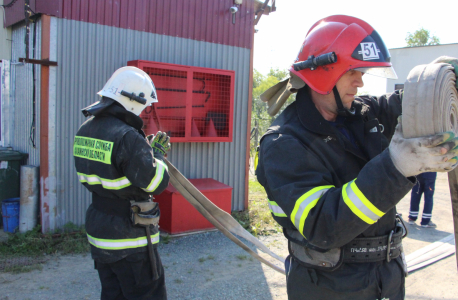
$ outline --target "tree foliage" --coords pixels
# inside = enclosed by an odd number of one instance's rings
[[[263,102],[260,98],[261,94],[265,92],[269,88],[273,86],[290,74],[287,70],[281,70],[277,68],[275,69],[271,69],[267,75],[263,75],[254,68],[253,75],[253,89],[252,102],[251,127],[252,131],[251,142],[251,152],[253,154],[260,139],[280,112],[295,100],[295,94],[291,95],[279,113],[274,117],[270,116],[267,111],[268,109],[267,103]]]
[[[408,32],[407,35],[406,40],[405,38],[408,47],[426,46],[429,45],[436,45],[440,44],[439,38],[435,36],[430,34],[430,31],[423,28],[422,28],[418,30],[417,30],[413,33]]]

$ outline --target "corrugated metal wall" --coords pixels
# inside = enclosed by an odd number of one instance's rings
[[[80,111],[84,107],[98,100],[96,93],[102,88],[106,81],[116,69],[126,65],[127,61],[140,59],[161,62],[230,70],[235,70],[235,89],[233,143],[173,143],[169,159],[187,178],[213,178],[233,187],[232,210],[244,210],[246,140],[250,65],[250,53],[249,49],[131,30],[63,19],[58,19],[57,60],[59,64],[57,78],[57,106],[56,153],[57,179],[58,227],[70,221],[79,224],[84,223],[85,211],[90,202],[90,195],[77,179],[73,164],[72,149],[73,138],[84,118]]]
[[[84,0],[32,0],[30,3],[33,11],[66,19],[141,31],[191,39],[246,48],[250,49],[252,45],[252,31],[255,13],[254,8],[254,0],[245,0],[238,7],[235,24],[233,24],[230,8],[235,5],[233,0],[108,0],[100,0],[96,1]],[[6,9],[6,21],[7,27],[24,18],[24,0],[18,0],[12,7]]]
[[[11,71],[10,102],[14,107],[14,115],[10,116],[4,116],[14,129],[14,130],[4,142],[11,145],[15,150],[30,154],[26,163],[32,165],[40,165],[39,141],[40,87],[40,65],[18,63],[18,58],[24,58],[26,53],[25,36],[26,32],[24,24],[18,24],[12,28],[12,48]],[[41,23],[39,20],[36,25],[35,50],[35,57],[34,54],[34,24],[30,24],[29,43],[29,58],[41,57]],[[35,70],[35,113],[33,113],[33,91],[34,87],[33,72],[33,67]],[[35,132],[33,135],[31,129],[35,114]]]

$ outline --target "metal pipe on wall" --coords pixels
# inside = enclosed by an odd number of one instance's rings
[[[38,214],[39,184],[38,186],[39,172],[39,167],[30,165],[22,165],[20,171],[20,204],[19,227],[19,231],[23,233],[33,229],[37,224]]]

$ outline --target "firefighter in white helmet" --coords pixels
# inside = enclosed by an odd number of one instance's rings
[[[143,123],[139,115],[146,107],[158,101],[155,87],[150,77],[143,71],[134,67],[124,67],[116,70],[99,93],[101,100],[83,109],[83,114],[90,118],[82,124],[75,137],[74,144],[74,153],[75,165],[79,180],[92,194],[92,203],[87,209],[85,225],[88,239],[91,245],[91,253],[98,271],[102,287],[101,299],[167,299],[163,267],[156,248],[159,241],[158,221],[160,212],[157,203],[152,201],[152,195],[161,193],[167,186],[169,181],[168,171],[163,159],[170,147],[169,138],[165,133],[158,132],[155,136],[146,137],[142,129]]]

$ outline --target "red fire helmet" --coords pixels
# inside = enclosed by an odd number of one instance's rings
[[[340,78],[349,70],[354,69],[369,74],[394,79],[398,78],[390,62],[390,55],[388,50],[380,36],[369,24],[357,18],[343,15],[333,15],[325,18],[315,23],[308,32],[297,57],[294,63],[305,61],[312,56],[317,57],[323,54],[334,52],[337,58],[336,62],[325,65],[319,66],[314,69],[307,68],[296,72],[292,66],[290,70],[299,77],[311,88],[315,91],[321,94],[329,94]]]

